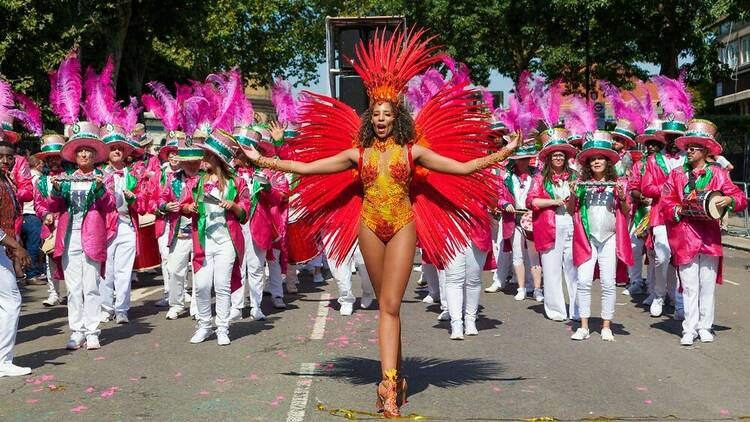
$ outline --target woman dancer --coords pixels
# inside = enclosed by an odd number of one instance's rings
[[[406,83],[414,76],[440,59],[432,55],[437,47],[428,47],[422,32],[398,32],[386,41],[385,32],[378,32],[367,47],[358,44],[355,68],[363,79],[370,98],[370,105],[360,120],[352,109],[334,99],[307,93],[309,100],[302,106],[302,133],[288,144],[298,161],[263,158],[253,147],[244,150],[250,160],[262,166],[303,175],[297,188],[300,211],[310,231],[334,234],[329,238],[333,260],[342,261],[358,240],[380,306],[379,335],[382,381],[377,388],[378,404],[386,417],[398,416],[406,393],[405,382],[399,375],[401,360],[401,338],[400,305],[412,268],[417,239],[432,261],[444,266],[459,249],[468,246],[467,234],[474,224],[489,226],[488,213],[496,188],[486,174],[470,175],[507,158],[517,146],[517,134],[502,151],[484,157],[482,152],[490,149],[487,124],[465,83],[453,86],[435,96],[413,121],[401,100]],[[429,142],[431,149],[422,145]]]

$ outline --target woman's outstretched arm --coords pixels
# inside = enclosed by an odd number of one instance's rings
[[[343,171],[351,168],[358,164],[359,152],[356,148],[351,148],[333,156],[306,163],[300,161],[276,159],[262,156],[259,152],[252,147],[243,147],[243,151],[250,161],[261,167],[269,168],[280,171],[302,175],[329,174]]]
[[[446,157],[420,145],[414,145],[412,152],[414,162],[430,170],[436,171],[449,174],[463,175],[467,175],[490,166],[506,159],[514,152],[518,145],[519,134],[514,134],[508,144],[499,151],[484,157],[462,162]]]

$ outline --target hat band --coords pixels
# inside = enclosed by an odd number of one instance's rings
[[[653,127],[649,127],[651,128],[646,128],[644,132],[645,135],[655,135],[659,129],[660,128]]]
[[[707,138],[713,140],[714,138],[713,136],[707,133],[699,131],[689,131],[685,133],[686,138],[687,137],[692,137]]]
[[[60,152],[62,149],[63,145],[61,144],[44,144],[40,149],[41,152]]]
[[[567,141],[566,140],[561,138],[556,138],[558,139],[552,139],[547,142],[544,146],[543,148],[547,148],[559,145],[569,145]]]
[[[667,121],[662,124],[662,130],[667,130],[672,131],[683,132],[687,129],[686,125],[682,122],[676,121]]]
[[[128,142],[127,138],[123,135],[118,133],[111,133],[102,138],[102,140],[105,144],[115,142],[124,142],[128,143]]]
[[[100,138],[98,134],[91,133],[87,132],[79,132],[74,134],[70,137],[70,141],[71,141],[84,138],[90,139],[94,139],[100,142]]]
[[[13,127],[11,123],[6,122],[2,122],[2,129],[6,131],[12,131]]]
[[[606,149],[614,151],[612,148],[612,144],[610,141],[602,140],[591,140],[584,143],[582,149],[584,151],[588,149]]]
[[[623,136],[631,140],[635,139],[636,133],[623,129],[619,127],[616,127],[613,132]]]
[[[178,149],[178,156],[181,157],[191,158],[192,157],[203,157],[204,154],[203,150],[199,149],[187,148],[181,148],[183,149]]]
[[[296,130],[285,130],[284,133],[284,137],[286,138],[290,138],[295,137],[299,135],[299,132]]]
[[[234,154],[233,154],[231,150],[222,144],[217,140],[210,135],[206,140],[204,144],[205,146],[209,146],[217,152],[224,156],[224,157],[227,162],[230,161]]]
[[[241,145],[248,146],[256,147],[258,144],[258,142],[251,138],[243,135],[233,135],[233,136]]]

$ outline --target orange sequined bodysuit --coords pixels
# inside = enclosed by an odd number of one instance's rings
[[[402,228],[414,220],[409,194],[409,187],[412,164],[411,153],[411,144],[406,148],[396,144],[392,137],[384,141],[376,140],[372,148],[366,149],[360,148],[359,166],[364,192],[364,197],[361,212],[362,221],[384,242],[388,241]]]

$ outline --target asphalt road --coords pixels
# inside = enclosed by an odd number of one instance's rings
[[[0,420],[162,420],[321,420],[342,419],[345,413],[329,414],[330,409],[372,410],[379,373],[376,336],[377,311],[357,309],[352,317],[339,316],[334,280],[325,285],[301,284],[301,294],[288,296],[289,309],[278,311],[265,307],[268,320],[260,322],[246,319],[231,325],[232,345],[219,348],[214,338],[196,346],[188,343],[195,322],[186,317],[173,322],[164,319],[165,309],[153,306],[160,293],[160,281],[152,280],[136,286],[130,325],[104,324],[101,337],[102,349],[93,352],[64,350],[68,336],[65,306],[43,308],[46,286],[30,286],[25,292],[15,363],[35,368],[31,378],[0,378]],[[415,291],[416,271],[403,303],[405,372],[409,381],[409,403],[402,412],[446,420],[514,420],[543,417],[572,420],[592,418],[715,420],[750,416],[750,337],[746,333],[750,318],[745,304],[750,300],[749,254],[727,249],[725,276],[729,281],[717,290],[716,343],[685,348],[679,346],[680,324],[667,317],[651,318],[646,310],[618,291],[614,330],[616,342],[606,343],[597,335],[601,320],[593,319],[592,326],[596,332],[586,343],[569,341],[572,324],[549,321],[543,316],[542,305],[530,300],[515,303],[511,293],[482,294],[478,336],[455,342],[448,338],[449,323],[436,321],[437,307],[419,302],[424,293]],[[369,415],[354,413],[351,418],[375,419]],[[484,273],[485,287],[490,281],[490,273]],[[598,315],[598,300],[594,301],[594,315]]]

